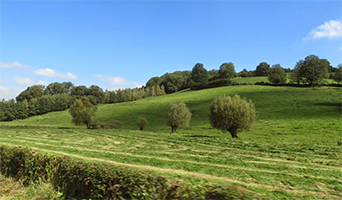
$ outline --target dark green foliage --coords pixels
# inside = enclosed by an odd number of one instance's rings
[[[18,95],[16,98],[17,103],[18,102],[23,101],[26,99],[28,101],[32,100],[30,99],[38,98],[44,95],[44,90],[45,86],[41,85],[36,85],[29,87]]]
[[[318,56],[314,55],[310,55],[306,57],[304,61],[300,60],[296,65],[294,70],[294,74],[292,76],[292,81],[294,82],[307,84],[312,85],[317,85],[321,83],[327,76],[328,71],[330,64],[326,59],[320,59]]]
[[[247,101],[238,95],[233,96],[235,97],[225,96],[215,98],[210,107],[210,112],[209,119],[212,127],[219,129],[223,131],[230,131],[232,138],[238,138],[237,133],[238,129],[249,129],[253,124],[256,117],[256,112],[253,104],[251,101]]]
[[[242,70],[242,71],[238,73],[238,76],[241,77],[249,77],[253,76],[253,75],[252,71],[248,71],[245,69]]]
[[[170,105],[170,109],[168,115],[168,120],[167,125],[172,127],[171,128],[172,133],[175,133],[178,127],[181,126],[188,126],[189,123],[191,119],[191,115],[192,115],[190,111],[185,104],[186,103],[181,102],[179,103],[171,103]]]
[[[339,82],[337,83],[341,83],[342,81],[342,65],[341,63],[336,71],[334,76],[333,77],[334,81]]]
[[[147,125],[148,127],[148,123],[147,119],[142,117],[138,117],[137,124],[137,125],[140,129],[142,132],[143,130]]]
[[[193,187],[181,180],[171,180],[166,177],[136,170],[131,169],[131,168],[99,163],[93,163],[82,161],[77,161],[65,156],[54,156],[35,152],[30,149],[21,147],[0,146],[0,170],[1,174],[15,178],[17,180],[21,180],[26,185],[40,181],[50,182],[57,190],[63,194],[63,198],[68,199],[76,198],[77,199],[262,199],[262,197],[251,193],[244,189],[231,186],[213,185],[208,185],[200,187]]]
[[[105,96],[103,89],[98,86],[94,85],[92,85],[88,88],[87,93],[88,94],[86,95],[91,96],[95,97],[96,101],[96,104],[102,104],[104,100],[104,96]]]
[[[17,114],[16,113],[15,106],[15,102],[12,98],[11,100],[4,102],[6,101],[1,102],[0,112],[1,114],[1,121],[10,121],[16,119]]]
[[[270,70],[269,69],[268,79],[271,83],[276,84],[286,84],[286,79],[287,81],[286,74],[286,73],[284,69],[278,64],[275,65],[274,64]]]
[[[71,91],[71,95],[76,96],[86,96],[88,93],[88,88],[86,86],[80,85],[82,86],[77,86],[72,88]]]
[[[82,97],[82,99],[76,100],[76,102],[70,108],[70,115],[71,113],[73,122],[77,125],[81,125],[85,124],[89,130],[91,128],[94,123],[95,125],[95,120],[97,108],[94,103],[95,102],[92,103],[90,98],[86,97]]]
[[[227,63],[224,63],[221,65],[218,73],[219,73],[220,78],[229,78],[229,79],[237,77],[236,76],[235,67],[233,63],[231,62]]]
[[[160,85],[163,79],[162,77],[153,77],[150,79],[149,80],[146,84],[146,87],[150,87]]]
[[[209,82],[207,88],[212,88],[216,87],[227,86],[232,85],[232,83],[231,79],[228,79],[225,78],[221,79],[217,79],[210,81]]]
[[[301,60],[297,62],[293,71],[293,73],[292,73],[290,78],[292,83],[295,83],[300,84],[302,82],[303,78],[300,73],[302,72],[300,71],[302,66],[304,62],[305,61]]]
[[[193,68],[191,74],[191,78],[194,82],[196,85],[204,87],[207,85],[209,79],[209,75],[208,71],[204,68],[203,64],[199,63],[197,63]]]
[[[255,72],[256,76],[267,76],[269,72],[270,68],[270,65],[269,64],[265,62],[261,62],[256,68]]]

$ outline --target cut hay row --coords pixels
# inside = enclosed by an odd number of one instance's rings
[[[232,165],[235,165],[232,167],[221,165],[206,163],[201,162],[189,161],[171,159],[161,158],[163,157],[148,156],[136,155],[129,153],[112,152],[100,150],[89,149],[77,147],[66,146],[54,144],[50,144],[39,142],[33,142],[27,139],[23,140],[10,138],[12,139],[8,141],[12,141],[17,144],[20,142],[23,144],[30,146],[37,146],[33,144],[35,143],[41,145],[40,149],[44,149],[44,147],[46,151],[46,146],[51,146],[60,149],[66,148],[69,149],[77,149],[82,151],[82,154],[86,154],[86,151],[91,151],[99,153],[103,153],[103,152],[111,154],[118,154],[130,157],[133,156],[135,157],[148,158],[155,160],[162,160],[171,163],[177,162],[182,163],[190,163],[203,166],[212,166],[225,168],[236,169],[233,171],[239,171],[245,173],[246,171],[257,172],[261,172],[262,174],[266,173],[285,174],[290,177],[303,177],[307,178],[314,179],[318,182],[321,180],[330,180],[334,181],[338,180],[338,176],[336,179],[332,178],[325,178],[323,177],[310,175],[311,172],[307,174],[303,171],[297,171],[302,174],[291,173],[286,171],[280,172],[268,170],[257,169],[258,167],[261,168],[264,166],[253,165],[254,168],[238,167],[236,162]],[[260,179],[255,181],[251,181],[255,183],[260,182]],[[336,170],[334,174],[340,174]],[[284,184],[281,183],[276,185],[280,186]],[[96,154],[96,155],[92,157],[97,157],[100,155]],[[339,180],[337,184],[342,184]],[[75,152],[79,155],[81,153]],[[269,182],[273,185],[275,183]],[[36,140],[40,140],[37,137]],[[321,165],[319,169],[323,167]],[[275,176],[273,179],[277,179]],[[45,138],[45,142],[47,142]],[[51,140],[54,142],[56,141]],[[63,151],[66,153],[68,152]],[[273,159],[270,160],[274,161]],[[278,165],[283,166],[284,165]],[[125,163],[128,164],[130,163]],[[140,163],[135,163],[138,164]],[[316,168],[318,167],[313,167]],[[266,185],[268,184],[263,184]]]
[[[321,167],[330,168],[336,170],[341,170],[341,163],[339,158],[323,158],[329,156],[321,156],[321,158],[317,158],[310,156],[313,154],[305,154],[298,156],[296,156],[295,160],[302,160],[306,161],[305,163],[293,160],[289,160],[289,156],[287,154],[275,153],[270,154],[263,152],[246,150],[234,148],[216,146],[198,143],[194,144],[195,143],[186,142],[182,145],[177,144],[177,147],[173,147],[172,149],[166,148],[171,144],[168,142],[164,142],[158,141],[158,137],[154,137],[155,140],[152,138],[144,140],[140,138],[134,140],[139,141],[139,146],[142,146],[144,141],[147,143],[152,141],[154,145],[159,146],[164,145],[160,151],[153,151],[156,153],[163,153],[185,156],[206,157],[201,154],[206,154],[206,156],[212,156],[209,154],[217,154],[229,156],[239,156],[251,159],[255,161],[267,161],[274,162],[278,163],[283,166],[287,164],[296,165],[300,165],[303,167],[309,163],[317,167]],[[77,145],[81,147],[89,147],[89,141],[93,141],[97,139],[94,138],[89,138],[84,141],[78,140],[78,142],[67,142],[63,139],[63,144],[73,146]],[[32,140],[32,139],[60,145],[61,141],[57,141],[52,139],[43,139],[38,136],[32,136],[28,137],[24,136],[19,137],[28,140]],[[108,150],[117,148],[122,149],[114,145],[93,145],[94,147]],[[125,141],[121,141],[115,138],[114,142],[109,138],[107,142],[110,143],[122,143]],[[337,166],[331,166],[319,164],[317,163],[329,163]],[[124,140],[131,141],[134,139],[130,138]],[[133,150],[138,146],[134,145]],[[201,150],[204,149],[198,147],[205,147],[205,150]],[[120,138],[116,134],[115,137]],[[129,148],[125,148],[126,150],[130,150]],[[191,145],[191,146],[184,145],[186,144]],[[310,158],[308,161],[308,157]]]
[[[38,147],[30,147],[33,149],[44,152],[53,153],[59,155],[64,155],[79,159],[92,161],[103,162],[112,164],[116,165],[125,166],[132,168],[136,168],[151,171],[161,172],[167,174],[173,174],[197,178],[204,179],[221,181],[233,183],[238,184],[243,186],[247,186],[266,189],[267,190],[285,190],[286,192],[303,195],[312,195],[318,197],[333,199],[340,199],[340,197],[334,195],[335,191],[329,188],[325,187],[324,188],[325,191],[314,191],[297,189],[293,187],[284,185],[266,185],[248,181],[241,181],[224,177],[219,177],[211,175],[201,173],[185,171],[186,170],[160,168],[152,166],[146,165],[142,165],[132,164],[117,162],[112,160],[96,158],[87,157],[76,154],[68,153],[61,151],[42,149]],[[10,143],[6,143],[1,142],[2,144],[13,145]]]
[[[259,166],[253,166],[254,168],[241,167],[226,165],[219,164],[215,164],[200,162],[185,160],[181,160],[171,159],[164,157],[149,156],[143,155],[138,155],[136,154],[113,151],[95,150],[93,149],[76,147],[61,145],[55,145],[38,142],[30,142],[32,141],[28,142],[31,144],[47,146],[70,149],[74,149],[84,151],[102,153],[118,155],[130,157],[134,157],[145,158],[154,159],[171,162],[179,162],[203,165],[203,167],[207,166],[211,166],[223,168],[236,169],[245,171],[260,172],[274,174],[280,174],[287,173],[287,175],[297,177],[307,177],[317,179],[327,180],[331,180],[333,181],[337,179],[327,177],[317,176],[313,176],[309,174],[302,174],[288,173],[285,171],[279,171],[260,169],[254,167],[261,167]],[[24,140],[12,139],[12,141],[25,143],[28,140]],[[247,162],[249,161],[245,161],[243,162]],[[294,166],[290,166],[288,167],[292,167]]]

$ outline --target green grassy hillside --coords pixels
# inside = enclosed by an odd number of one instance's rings
[[[120,120],[123,124],[123,129],[137,130],[136,121],[139,116],[147,118],[149,122],[149,126],[145,130],[168,132],[170,128],[166,126],[166,118],[169,104],[173,102],[185,102],[194,115],[190,123],[190,127],[179,131],[189,131],[206,128],[210,127],[208,119],[209,107],[214,98],[221,95],[233,95],[238,94],[241,96],[252,100],[255,105],[258,115],[255,126],[251,131],[266,128],[264,131],[269,132],[273,131],[271,127],[283,126],[287,133],[300,130],[293,127],[310,127],[314,126],[318,131],[331,130],[337,131],[340,127],[341,111],[341,92],[340,88],[329,88],[325,87],[319,88],[269,87],[271,86],[232,86],[196,91],[189,91],[151,98],[142,99],[134,102],[100,105],[97,113],[99,121],[104,122],[112,120]],[[67,110],[62,112],[56,112],[23,120],[19,120],[11,122],[4,122],[0,123],[12,125],[18,124],[37,125],[61,127],[75,127],[71,122],[71,117]]]
[[[194,184],[201,182],[217,182],[242,186],[275,199],[338,199],[342,197],[342,159],[341,132],[342,128],[341,119],[341,89],[332,87],[307,88],[257,86],[232,86],[196,91],[188,91],[126,103],[103,105],[98,106],[98,120],[103,122],[115,119],[123,122],[123,130],[87,130],[85,126],[77,127],[72,124],[68,111],[57,112],[27,119],[1,123],[0,144],[19,145],[28,146],[40,151],[65,155],[94,162],[104,162],[151,171],[173,177],[182,178]],[[250,130],[239,133],[239,139],[232,139],[229,134],[210,128],[208,117],[210,104],[215,97],[222,95],[233,95],[237,94],[253,101],[258,114],[255,124]],[[176,134],[171,134],[171,129],[166,124],[166,119],[169,103],[184,101],[194,113],[189,127],[179,129]],[[139,116],[147,118],[150,124],[144,132],[139,131],[135,123]],[[20,128],[16,125],[28,125],[32,128]]]

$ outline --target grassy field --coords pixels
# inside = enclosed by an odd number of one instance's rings
[[[123,130],[87,130],[85,126],[77,127],[72,124],[68,111],[57,112],[22,120],[1,123],[0,144],[4,144],[28,146],[39,151],[65,155],[94,162],[103,162],[146,170],[176,178],[181,178],[194,184],[201,182],[216,182],[243,186],[250,190],[267,196],[273,199],[325,199],[342,199],[342,159],[341,132],[342,128],[341,119],[341,89],[332,87],[308,88],[258,86],[234,86],[195,91],[189,91],[132,102],[98,106],[98,119],[102,122],[113,120],[120,120],[123,124]],[[210,102],[217,96],[238,94],[252,100],[255,105],[258,115],[255,125],[251,130],[241,132],[238,139],[231,139],[229,134],[210,128],[208,118]],[[166,126],[166,119],[169,103],[184,101],[194,113],[190,127],[178,129],[176,134],[171,134],[171,128]],[[135,123],[139,116],[146,117],[150,125],[141,133]],[[27,124],[30,128],[19,128]]]
[[[239,83],[244,83],[253,84],[257,82],[265,82],[265,83],[269,82],[267,76],[257,76],[253,77],[238,77],[233,79],[234,82]]]

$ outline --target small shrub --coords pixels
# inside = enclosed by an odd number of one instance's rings
[[[148,122],[146,118],[140,117],[139,117],[137,121],[137,125],[140,129],[142,132],[143,130],[148,124]]]
[[[111,121],[104,123],[100,123],[98,122],[91,125],[91,129],[121,129],[122,127],[122,123],[120,121],[114,120],[112,121]]]

